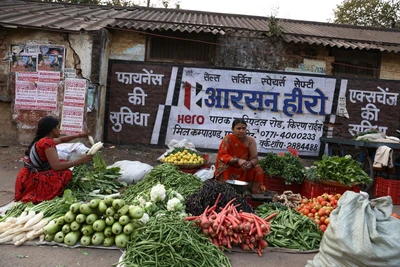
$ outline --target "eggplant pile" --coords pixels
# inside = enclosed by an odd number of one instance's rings
[[[49,242],[54,241],[60,243],[64,243],[69,246],[75,246],[79,241],[81,245],[86,246],[92,245],[109,247],[114,245],[120,248],[125,248],[130,239],[131,235],[136,228],[143,226],[143,222],[142,218],[144,213],[143,209],[137,206],[133,206],[127,205],[123,199],[114,199],[107,195],[104,199],[93,199],[88,203],[75,203],[71,205],[69,211],[62,216],[52,221],[44,227],[45,236],[45,240]]]

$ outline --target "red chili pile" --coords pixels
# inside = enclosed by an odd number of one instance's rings
[[[227,203],[225,207],[220,209],[219,214],[216,208],[221,195],[219,194],[214,205],[211,207],[207,207],[201,215],[184,218],[185,220],[194,221],[194,225],[202,229],[203,234],[210,237],[210,239],[217,247],[222,249],[225,248],[231,249],[233,245],[239,245],[244,251],[256,251],[261,258],[264,247],[265,248],[269,244],[263,239],[265,235],[270,233],[270,224],[269,220],[278,214],[277,212],[263,219],[254,214],[240,211],[237,210],[235,205],[231,204],[236,200],[233,199]]]

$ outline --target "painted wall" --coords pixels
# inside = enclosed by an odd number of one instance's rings
[[[108,106],[106,114],[106,130],[105,141],[120,144],[128,144],[137,143],[163,146],[174,140],[189,139],[197,148],[217,149],[224,135],[230,132],[233,119],[244,117],[248,123],[249,134],[256,138],[259,152],[284,151],[290,146],[299,149],[300,155],[317,156],[319,149],[319,140],[323,132],[324,115],[331,114],[335,84],[335,79],[330,78],[257,71],[199,68],[146,64],[142,64],[138,62],[112,61],[110,67],[110,88],[107,100]]]

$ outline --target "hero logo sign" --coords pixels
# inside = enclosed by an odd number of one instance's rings
[[[184,106],[189,110],[191,110],[191,107],[192,97],[195,102],[197,106],[202,107],[202,99],[201,95],[199,95],[202,90],[203,86],[201,84],[197,83],[196,82],[195,92],[195,96],[192,96],[192,86],[190,83],[186,82],[185,81],[184,100]]]

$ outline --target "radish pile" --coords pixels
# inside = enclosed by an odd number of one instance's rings
[[[17,246],[21,245],[27,241],[32,240],[41,236],[44,232],[43,227],[48,224],[49,220],[48,218],[43,218],[43,212],[36,212],[32,210],[28,211],[24,211],[19,217],[8,217],[5,221],[0,223],[0,244],[8,242],[12,242]]]
[[[226,248],[231,249],[233,245],[239,245],[243,250],[248,251],[252,250],[257,252],[260,257],[262,257],[262,252],[265,247],[267,247],[267,242],[263,239],[266,234],[270,232],[270,225],[269,220],[279,213],[275,213],[263,220],[255,214],[238,211],[233,203],[235,199],[233,199],[229,202],[220,211],[216,210],[217,204],[222,194],[219,194],[214,206],[205,209],[202,215],[184,218],[185,220],[194,221],[194,225],[201,228],[203,233],[210,238],[214,245],[222,249]]]

